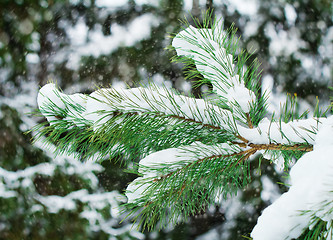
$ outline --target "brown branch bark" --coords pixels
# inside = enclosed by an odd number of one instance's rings
[[[296,144],[292,145],[276,144],[270,143],[272,144],[260,144],[248,143],[243,143],[233,142],[233,144],[235,144],[241,147],[251,147],[252,149],[256,149],[256,151],[261,150],[283,150],[300,151],[304,151],[308,152],[313,151],[313,146],[311,145],[306,145]]]
[[[246,113],[247,122],[249,127],[249,128],[253,129],[253,126],[249,113]]]

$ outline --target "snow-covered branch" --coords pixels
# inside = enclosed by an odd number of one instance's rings
[[[202,99],[197,99],[180,95],[164,88],[153,86],[146,88],[141,87],[137,88],[117,90],[111,88],[107,89],[100,89],[94,92],[89,96],[81,94],[66,95],[58,90],[55,85],[51,83],[46,85],[39,91],[38,102],[40,110],[51,123],[59,119],[76,123],[83,120],[90,123],[96,128],[111,119],[114,115],[125,114],[142,114],[147,113],[172,117],[186,121],[190,121],[203,124],[209,126],[224,129],[230,129],[233,125],[233,118],[230,112],[213,105]]]
[[[297,120],[286,123],[279,121],[274,121],[264,118],[258,125],[256,128],[249,128],[241,126],[238,126],[238,131],[239,135],[248,140],[248,143],[259,144],[272,144],[270,143],[288,145],[300,143],[314,145],[314,139],[318,130],[321,125],[324,118],[313,118],[302,120]]]
[[[271,205],[267,208],[263,212],[251,234],[254,240],[279,239],[290,239],[297,238],[308,228],[314,226],[311,224],[314,216],[319,218],[329,224],[333,219],[332,211],[333,207],[332,200],[332,195],[333,187],[332,180],[333,160],[332,156],[333,142],[333,116],[324,121],[315,139],[314,146],[314,150],[300,158],[290,171],[291,185],[289,191],[285,193]],[[328,227],[327,231],[331,231]]]
[[[291,171],[292,186],[290,190],[264,211],[252,233],[254,240],[267,239],[279,239],[297,237],[317,219],[332,221],[333,207],[329,198],[333,190],[330,185],[323,187],[331,172],[330,154],[333,144],[331,140],[333,120],[317,113],[315,118],[304,119],[304,114],[299,116],[285,106],[285,118],[281,115],[277,120],[273,113],[270,119],[264,116],[267,109],[267,95],[259,96],[259,86],[256,63],[244,66],[248,56],[242,51],[237,51],[237,41],[234,30],[228,32],[222,29],[222,25],[217,22],[202,29],[190,26],[175,36],[173,43],[180,60],[196,66],[195,73],[204,76],[204,81],[212,84],[213,90],[208,98],[200,99],[180,95],[174,91],[152,85],[129,89],[101,88],[89,95],[67,95],[59,91],[54,84],[48,84],[41,89],[38,98],[38,102],[41,113],[47,118],[51,126],[46,127],[47,140],[57,142],[57,149],[71,153],[79,153],[82,158],[94,156],[101,160],[119,153],[130,160],[141,158],[138,167],[138,177],[127,186],[126,194],[132,213],[140,211],[139,217],[144,227],[152,228],[159,221],[166,223],[170,220],[178,221],[206,208],[208,204],[213,204],[217,196],[228,197],[246,185],[250,179],[249,174],[249,160],[254,154],[259,152],[277,164],[274,157],[283,156],[283,165],[286,169],[292,160],[300,158]],[[296,107],[296,99],[291,99],[291,105]]]
[[[185,179],[190,172],[190,168],[194,168],[202,162],[217,159],[222,159],[227,158],[240,151],[239,147],[225,143],[217,145],[206,145],[199,142],[196,142],[188,146],[177,148],[171,148],[153,153],[149,155],[140,161],[138,172],[143,175],[131,183],[127,188],[126,195],[130,202],[134,202],[138,199],[144,196],[145,192],[150,185],[175,176],[184,174]],[[191,177],[202,178],[199,171],[196,175]],[[181,189],[184,183],[178,179],[180,185]],[[165,191],[168,189],[161,189],[161,191]],[[153,194],[157,192],[152,191]]]
[[[176,35],[172,44],[176,49],[178,56],[184,56],[193,59],[198,71],[203,75],[206,80],[210,81],[221,100],[233,111],[235,115],[241,119],[246,120],[244,113],[249,113],[251,107],[256,101],[256,97],[253,91],[245,87],[244,75],[240,76],[241,71],[234,65],[235,52],[231,49],[236,40],[234,36],[230,37],[223,29],[221,25],[219,25],[212,29],[198,29],[190,26]]]

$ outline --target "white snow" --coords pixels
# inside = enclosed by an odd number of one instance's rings
[[[282,29],[276,29],[276,27],[271,23],[270,23],[265,26],[265,31],[270,39],[269,47],[270,55],[273,56],[289,56],[296,52],[300,49],[306,47],[305,42],[301,39],[299,30],[297,28],[293,27],[286,31]]]
[[[279,189],[276,184],[274,184],[270,178],[264,175],[261,178],[262,185],[261,198],[263,201],[270,202],[270,203],[273,202],[278,199],[281,195],[279,192]]]
[[[230,5],[228,9],[228,11],[232,11],[232,9],[237,10],[241,15],[249,16],[253,16],[257,14],[258,10],[260,5],[257,0],[233,0],[229,1],[229,3]],[[218,3],[221,2],[225,2],[221,0],[220,0],[216,2]],[[230,10],[229,8],[232,8]]]
[[[46,117],[50,124],[54,123],[61,117],[65,117],[61,120],[73,122],[77,125],[85,124],[84,120],[81,115],[84,109],[78,107],[86,104],[86,95],[81,94],[77,94],[69,95],[64,94],[57,89],[54,83],[49,83],[42,87],[39,92],[37,99],[38,106],[42,114]],[[63,116],[64,113],[67,116]]]
[[[125,201],[125,199],[118,191],[105,192],[89,194],[88,190],[84,189],[80,189],[82,190],[75,191],[65,196],[50,195],[48,196],[37,196],[36,199],[49,209],[49,212],[54,213],[58,213],[61,209],[68,210],[74,210],[77,206],[76,202],[87,203],[90,209],[95,211],[97,210],[101,210],[110,205],[112,206],[111,211],[111,216],[115,218],[119,217],[119,203]],[[92,214],[91,210],[89,214]]]
[[[278,171],[283,171],[285,167],[285,160],[283,156],[282,156],[280,152],[274,151],[275,152],[262,150],[260,152],[262,155],[262,157],[273,162],[275,165],[275,169]]]
[[[297,17],[297,14],[295,8],[290,4],[286,4],[285,7],[285,14],[287,21],[289,25],[294,25]]]
[[[171,148],[163,150],[153,153],[142,159],[139,163],[139,173],[149,176],[158,177],[158,169],[161,168],[167,167],[169,171],[173,171],[195,160],[202,159],[206,157],[209,157],[212,152],[218,155],[222,153],[222,152],[227,155],[233,153],[233,148],[231,148],[229,144],[226,143],[218,144],[214,146],[204,144],[200,142],[195,142],[189,145],[177,148]]]
[[[112,8],[122,7],[127,5],[129,1],[127,0],[97,0],[95,4],[96,4],[97,7]],[[140,6],[146,4],[157,6],[158,6],[159,2],[160,1],[152,0],[135,0],[135,4]]]
[[[62,99],[62,98],[64,95],[56,88],[55,84],[51,83],[49,84],[47,84],[40,89],[37,99],[37,102],[38,106],[40,109],[41,110],[51,103],[61,109],[65,108],[65,104]],[[50,118],[49,122],[55,119],[51,118]]]
[[[15,197],[17,196],[17,192],[16,191],[8,190],[8,187],[2,182],[0,182],[0,197],[3,198],[10,198]]]
[[[0,178],[5,184],[8,189],[12,189],[17,188],[23,183],[25,179],[29,179],[33,178],[36,174],[41,175],[52,176],[54,172],[55,168],[55,166],[51,164],[47,163],[40,163],[40,164],[30,167],[28,167],[23,170],[13,171],[9,171],[0,167]],[[26,185],[25,187],[30,187]]]
[[[244,33],[242,35],[243,37],[248,38],[257,34],[258,30],[260,25],[258,24],[261,22],[255,21],[250,21],[246,24],[246,28],[244,29]]]
[[[30,53],[26,55],[26,61],[32,64],[36,64],[39,63],[40,59],[38,55],[34,53]]]
[[[249,112],[250,104],[256,101],[254,93],[245,87],[243,78],[235,73],[234,57],[223,48],[223,41],[226,37],[226,33],[220,28],[216,28],[214,31],[210,29],[197,29],[191,26],[177,34],[173,40],[172,45],[176,50],[178,56],[183,55],[193,59],[199,72],[207,79],[210,80],[216,93],[225,99],[229,107],[236,110],[234,111],[236,115],[241,114],[237,117],[243,118],[245,116],[241,113]],[[236,100],[238,104],[235,104]]]
[[[151,168],[156,169],[165,167],[167,165],[172,165],[172,168],[168,168],[172,171],[178,168],[176,167],[182,166],[184,161],[186,162],[190,161],[191,157],[192,156],[181,156],[181,152],[183,151],[177,148],[170,148],[168,149],[162,150],[151,154],[141,160],[140,159],[139,165],[140,163],[139,173],[156,176],[156,171],[154,171],[150,170],[147,174],[147,169],[145,169],[150,167]],[[145,168],[141,168],[143,167],[147,167]]]
[[[266,92],[266,94],[270,94],[272,92],[274,85],[274,80],[272,76],[270,75],[264,75],[262,79],[261,88],[262,89],[261,93],[263,96]]]
[[[226,10],[231,14],[237,11],[242,15],[245,16],[258,16],[257,13],[260,5],[257,0],[227,0],[229,1],[221,0],[214,0],[214,7],[217,9],[221,8],[222,6],[225,7],[224,5],[227,5]],[[185,0],[183,5],[183,9],[188,12],[189,10],[190,12],[193,6],[193,0]],[[204,8],[206,4],[206,0],[198,0],[199,6],[199,7]]]
[[[118,1],[110,0],[97,0],[95,4],[97,5],[95,6],[102,7],[111,8],[120,7],[126,5],[128,2],[128,0],[116,0]]]
[[[149,111],[159,112],[168,115],[174,115],[182,117],[186,119],[191,119],[216,126],[227,128],[233,128],[231,112],[210,104],[204,100],[192,98],[176,94],[164,88],[154,87],[147,88],[117,89],[99,89],[88,96],[80,94],[67,95],[60,92],[52,83],[44,86],[40,91],[38,97],[38,104],[41,112],[48,120],[51,124],[58,121],[57,115],[61,115],[66,114],[62,120],[72,122],[79,126],[90,123],[92,123],[95,129],[101,126],[112,117],[109,114],[115,111],[130,112],[137,112],[141,113]],[[73,106],[80,106],[82,107],[78,110],[74,109]]]
[[[110,111],[114,110],[111,105],[108,101],[105,96],[105,91],[106,93],[107,89],[101,89],[97,91],[96,91],[91,94],[87,100],[86,109],[85,113],[83,115],[87,120],[93,122],[95,128],[98,126],[103,124],[109,120],[110,118],[106,112],[106,111]]]
[[[76,207],[76,203],[71,198],[54,195],[53,196],[49,196],[43,197],[42,196],[36,199],[39,201],[45,206],[48,208],[48,212],[53,213],[57,213],[61,210],[63,209],[68,211],[69,210],[74,210]]]
[[[150,37],[152,28],[157,26],[161,22],[157,17],[150,13],[143,14],[145,15],[137,17],[126,26],[122,26],[116,23],[111,24],[111,35],[107,36],[103,35],[103,31],[101,30],[101,26],[96,26],[94,30],[89,31],[83,20],[79,20],[77,24],[72,28],[65,29],[69,34],[71,41],[69,60],[67,66],[72,69],[76,69],[79,67],[79,63],[82,56],[93,56],[97,57],[103,54],[110,54],[121,46],[131,46],[140,41]]]
[[[269,239],[274,240],[298,238],[307,227],[311,226],[311,218],[314,216],[328,222],[333,220],[333,214],[331,211],[333,208],[332,195],[333,187],[332,181],[333,175],[333,137],[333,117],[329,117],[328,119],[322,120],[322,124],[317,135],[313,151],[305,154],[298,160],[290,172],[291,184],[289,191],[285,193],[271,205],[264,210],[251,234],[254,240],[264,240]],[[306,213],[303,211],[310,211]]]
[[[225,95],[229,102],[231,106],[235,106],[234,108],[238,109],[236,107],[238,104],[243,111],[243,112],[248,113],[250,110],[250,105],[254,103],[256,97],[255,96],[253,92],[246,88],[243,82],[233,81],[233,87],[232,87],[227,90]],[[219,94],[223,95],[225,94],[221,93]],[[238,75],[235,76],[238,77]]]
[[[149,183],[145,183],[144,180],[146,180],[142,177],[138,177],[128,185],[125,193],[128,200],[128,203],[133,203],[135,202],[142,197],[150,185]]]
[[[79,19],[74,27],[68,28],[67,32],[69,39],[70,37],[71,42],[76,44],[77,45],[83,45],[86,43],[88,35],[88,31],[89,29],[85,22],[83,18],[79,18]]]
[[[187,12],[191,11],[191,10],[193,7],[193,0],[184,0],[183,7],[184,11]],[[199,6],[204,6],[206,4],[206,0],[198,0]]]
[[[261,144],[279,143],[281,144],[306,143],[313,144],[316,133],[318,129],[322,124],[323,118],[318,119],[312,118],[304,120],[300,120],[286,123],[282,122],[272,122],[267,118],[263,118],[260,122],[257,127],[252,129],[241,126],[238,126],[238,131],[241,136],[247,139],[250,143]]]

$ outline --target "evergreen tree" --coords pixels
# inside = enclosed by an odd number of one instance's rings
[[[101,5],[94,1],[50,1],[38,0],[34,1],[2,1],[0,9],[0,63],[1,69],[0,108],[0,132],[2,138],[0,147],[1,177],[0,206],[2,210],[0,236],[6,239],[39,238],[57,239],[60,235],[67,239],[107,239],[111,237],[121,239],[129,237],[135,239],[145,237],[132,228],[128,222],[119,223],[121,219],[118,206],[125,199],[119,193],[133,177],[129,174],[119,174],[121,166],[110,162],[83,164],[71,157],[56,156],[49,152],[43,153],[38,143],[33,146],[29,145],[33,133],[24,136],[23,131],[43,120],[24,116],[36,106],[34,96],[31,102],[31,95],[38,91],[38,84],[43,85],[51,75],[65,88],[71,88],[79,76],[82,91],[88,91],[101,80],[100,75],[104,76],[104,83],[112,81],[115,71],[121,63],[128,62],[126,55],[137,58],[143,51],[130,45],[116,47],[112,58],[119,60],[120,64],[114,64],[114,69],[110,71],[109,52],[94,57],[84,56],[79,61],[87,64],[74,69],[68,53],[73,53],[73,30],[78,26],[85,26],[92,32],[105,36],[111,35],[109,31],[113,25],[125,29],[142,16],[149,16],[156,20],[153,16],[158,8],[156,5],[137,4],[133,1],[115,8]],[[150,31],[159,32],[148,27],[148,33],[141,39],[139,33],[134,44],[152,45],[156,36],[164,36],[159,26],[160,32],[152,37]],[[129,76],[124,76],[129,85],[132,81]],[[175,7],[180,5],[175,3],[172,9],[175,13]],[[102,26],[104,31],[94,31]],[[179,18],[178,14],[173,16],[174,20]],[[162,8],[166,13],[171,9]],[[93,77],[98,82],[90,82]],[[32,173],[24,175],[24,171]],[[150,50],[150,54],[156,54]],[[122,158],[120,154],[117,159]]]
[[[89,95],[78,94],[67,95],[59,91],[53,83],[47,84],[39,91],[38,102],[40,111],[47,118],[50,125],[40,129],[37,140],[46,134],[46,142],[56,143],[56,152],[74,154],[83,159],[96,158],[102,160],[108,155],[111,159],[119,154],[123,154],[125,164],[138,173],[138,177],[128,185],[126,192],[128,201],[127,205],[144,228],[153,229],[157,224],[161,227],[170,222],[178,222],[202,212],[221,198],[227,199],[248,184],[251,178],[251,164],[257,153],[261,153],[269,160],[277,164],[282,164],[286,169],[291,165],[293,159],[298,159],[291,172],[291,189],[264,211],[251,235],[255,239],[289,239],[301,237],[302,233],[322,239],[331,235],[332,207],[330,203],[332,187],[329,183],[330,170],[329,165],[332,130],[332,117],[325,118],[329,108],[322,112],[318,107],[312,118],[306,118],[308,113],[298,114],[296,110],[297,102],[293,96],[289,98],[279,116],[272,115],[267,117],[267,93],[260,94],[258,61],[248,62],[250,55],[238,48],[238,40],[235,29],[224,30],[220,20],[211,22],[209,15],[201,25],[197,21],[197,28],[189,26],[174,37],[172,44],[179,56],[173,59],[181,62],[188,66],[195,64],[196,68],[188,68],[187,77],[200,76],[198,84],[209,83],[213,88],[206,92],[203,99],[184,96],[166,87],[159,87],[151,83],[143,87],[119,90],[113,89],[100,89]],[[305,188],[302,184],[304,180],[317,183]],[[131,159],[141,158],[137,167],[133,167]],[[318,163],[314,164],[314,158],[318,158]],[[288,206],[282,211],[283,206]]]
[[[24,116],[36,106],[34,101],[26,101],[37,92],[38,84],[44,85],[51,76],[66,93],[78,91],[89,93],[98,85],[120,84],[124,81],[131,86],[137,81],[151,79],[157,84],[171,85],[181,92],[191,91],[195,97],[201,97],[201,91],[213,86],[209,83],[190,89],[191,84],[185,82],[180,73],[180,64],[170,64],[169,59],[175,52],[162,50],[171,42],[166,37],[168,32],[179,32],[179,19],[190,12],[201,20],[200,11],[206,7],[203,1],[154,0],[126,1],[93,1],[3,0],[0,4],[0,102],[4,107],[0,109],[0,116],[8,120],[1,121],[0,132],[1,167],[13,173],[43,162],[56,157],[47,153],[48,158],[38,157],[38,162],[31,152],[40,151],[40,145],[28,147],[28,138],[20,133],[25,129],[43,120]],[[312,1],[305,0],[272,2],[262,1],[216,1],[207,1],[207,8],[212,7],[217,15],[223,17],[226,27],[234,22],[238,29],[237,34],[242,36],[241,45],[252,53],[256,48],[249,62],[258,57],[262,65],[262,91],[271,88],[272,92],[267,102],[269,119],[274,109],[277,117],[282,90],[297,94],[300,104],[294,106],[299,113],[310,104],[315,109],[317,94],[326,102],[328,94],[327,85],[332,85],[332,31],[331,2],[326,0]],[[242,235],[251,231],[263,209],[288,188],[278,183],[285,181],[285,174],[267,161],[251,160],[250,171],[252,181],[243,189],[239,190],[236,198],[228,198],[227,202],[219,202],[191,218],[188,224],[178,224],[174,230],[170,228],[151,234],[147,238],[191,239],[210,230],[208,237],[224,239],[239,239]],[[98,186],[82,184],[91,193],[97,191],[121,191],[136,175],[122,173],[124,166],[120,166],[122,156],[118,155],[116,159],[101,162],[105,170],[96,174],[100,181]],[[80,188],[71,188],[67,186],[76,186],[77,178],[63,175],[64,180],[55,184],[57,177],[50,181],[38,181],[45,194],[65,195]],[[12,213],[19,213],[22,220],[28,215],[34,218],[42,218],[37,214],[31,214],[28,207],[26,212],[17,204],[12,204],[13,198],[5,200],[4,208],[10,205]],[[48,214],[46,209],[43,221],[62,221],[62,214]],[[15,124],[8,130],[9,114],[27,124]],[[66,231],[63,238],[74,238],[81,231]],[[126,44],[118,45],[119,28],[127,37],[123,39]],[[1,221],[12,223],[14,214],[4,215]],[[144,31],[128,33],[135,26],[143,26]],[[6,226],[23,234],[24,228],[13,227],[18,225]],[[44,225],[47,232],[52,231],[52,223]],[[111,39],[116,41],[101,43],[98,39],[104,40]],[[196,75],[193,81],[202,79],[202,75]],[[2,179],[5,188],[12,188]],[[150,19],[146,16],[152,16],[150,23],[141,20]],[[148,32],[152,33],[146,37],[139,37]],[[138,40],[128,42],[128,38]],[[94,46],[94,51],[86,51]],[[22,145],[22,135],[26,145]],[[187,69],[193,68],[193,62]],[[140,160],[136,156],[133,161]],[[93,225],[85,225],[88,229]],[[262,174],[258,175],[258,168]]]
[[[41,143],[31,146],[31,134],[26,135],[22,131],[30,126],[27,122],[23,123],[17,111],[5,104],[1,104],[0,130],[1,134],[0,163],[0,215],[1,230],[0,239],[58,239],[64,237],[72,239],[108,239],[112,236],[119,239],[127,238],[134,239],[143,238],[142,234],[132,229],[132,223],[127,222],[119,223],[124,218],[121,214],[122,209],[120,205],[127,200],[116,190],[104,191],[97,175],[103,171],[103,167],[95,162],[83,163],[70,156],[54,156],[51,152],[43,151],[35,146],[41,145]]]

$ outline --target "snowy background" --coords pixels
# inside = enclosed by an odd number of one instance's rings
[[[175,51],[164,50],[171,44],[170,34],[181,31],[181,24],[179,20],[191,13],[199,18],[207,7],[213,6],[216,15],[223,18],[227,27],[234,23],[239,28],[240,44],[262,63],[262,92],[271,91],[270,112],[277,111],[288,93],[298,95],[300,102],[299,111],[315,108],[317,95],[323,106],[328,105],[330,93],[327,86],[332,86],[333,64],[333,4],[328,1],[280,1],[276,2],[260,0],[215,1],[195,0],[128,0],[116,1],[110,0],[82,1],[17,0],[0,2],[0,196],[0,239],[124,239],[242,239],[243,235],[248,236],[264,208],[278,198],[287,188],[277,182],[288,182],[287,175],[282,169],[268,163],[261,164],[261,176],[254,161],[253,166],[253,180],[251,185],[239,192],[237,197],[223,202],[218,198],[206,213],[194,217],[187,223],[169,227],[160,232],[140,233],[129,220],[119,223],[124,217],[121,204],[127,200],[122,194],[126,186],[137,176],[122,173],[123,167],[113,161],[83,163],[71,156],[54,155],[51,149],[44,149],[40,143],[31,144],[31,138],[35,133],[24,133],[45,119],[31,115],[37,106],[38,89],[50,80],[54,81],[67,93],[81,92],[90,93],[98,86],[112,86],[120,89],[150,80],[157,84],[175,88],[182,92],[200,96],[201,89],[193,89],[191,81],[184,80],[181,65],[169,63]]]

